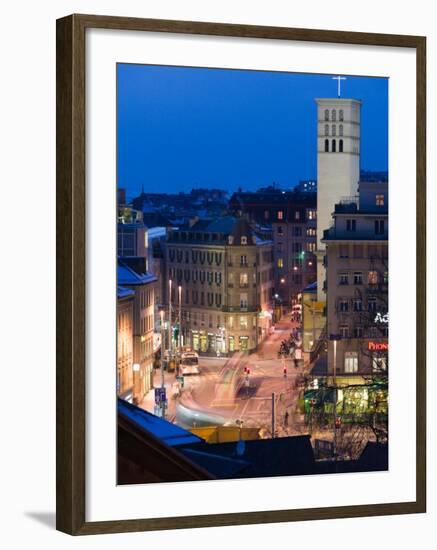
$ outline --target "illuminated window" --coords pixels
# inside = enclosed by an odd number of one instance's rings
[[[247,329],[248,327],[248,320],[246,316],[240,316],[240,328],[243,329]]]
[[[282,220],[283,218],[283,211],[278,211],[277,215],[278,219]]]
[[[374,354],[372,356],[372,368],[373,372],[387,372],[387,355],[383,354],[384,355]]]
[[[278,258],[277,264],[279,268],[283,268],[283,258]]]
[[[344,371],[347,373],[356,373],[358,370],[358,353],[356,352],[345,352],[344,359]]]
[[[310,220],[315,220],[317,216],[317,213],[315,209],[308,209],[307,212],[307,219]]]
[[[373,271],[373,270],[368,272],[368,284],[370,285],[374,285],[378,284],[378,275],[377,271]]]
[[[375,196],[375,200],[376,206],[384,206],[384,195],[382,194],[378,194]]]
[[[316,243],[312,242],[308,242],[307,244],[306,242],[306,247],[307,251],[311,252],[315,252],[316,248]]]
[[[246,273],[240,273],[240,287],[246,287],[248,284],[248,274]]]

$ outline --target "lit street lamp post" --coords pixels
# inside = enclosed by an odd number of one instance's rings
[[[336,410],[337,404],[337,385],[336,378],[337,356],[337,342],[341,339],[341,335],[337,334],[331,334],[329,339],[333,341],[334,348],[333,367],[333,385],[334,389],[333,402],[333,448],[334,460],[337,461],[337,414]]]
[[[171,303],[172,295],[172,281],[173,280],[169,279],[169,290],[168,311],[168,320],[169,324],[168,331],[168,341],[169,355],[169,359],[171,359],[172,353],[172,317],[171,319],[172,311]]]
[[[140,401],[139,397],[140,391],[139,385],[140,387],[140,366],[138,363],[134,363],[132,368],[133,370],[133,402],[136,406]]]
[[[161,335],[161,355],[160,359],[161,383],[161,388],[165,387],[164,386],[164,342],[165,334],[164,329],[165,331],[164,324],[164,310],[161,310],[160,313]]]

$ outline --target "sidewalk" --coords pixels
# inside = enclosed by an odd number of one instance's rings
[[[175,373],[164,372],[164,385],[166,389],[167,403],[167,408],[165,418],[171,422],[175,422],[176,414],[176,406],[177,398],[173,397],[173,385],[176,380],[175,377]],[[153,379],[153,383],[154,387],[147,393],[143,400],[138,406],[143,409],[155,415],[155,388],[161,388],[161,374],[160,369],[155,369]]]

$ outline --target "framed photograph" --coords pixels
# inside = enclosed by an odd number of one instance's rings
[[[426,206],[426,45],[425,37],[83,15],[73,15],[57,20],[57,529],[73,535],[293,521],[426,512],[425,246]]]

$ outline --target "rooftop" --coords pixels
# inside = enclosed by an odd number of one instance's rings
[[[127,265],[119,258],[117,269],[117,280],[118,284],[122,286],[124,285],[128,286],[141,285],[153,282],[157,280],[155,276],[146,272],[147,273],[139,273]]]

